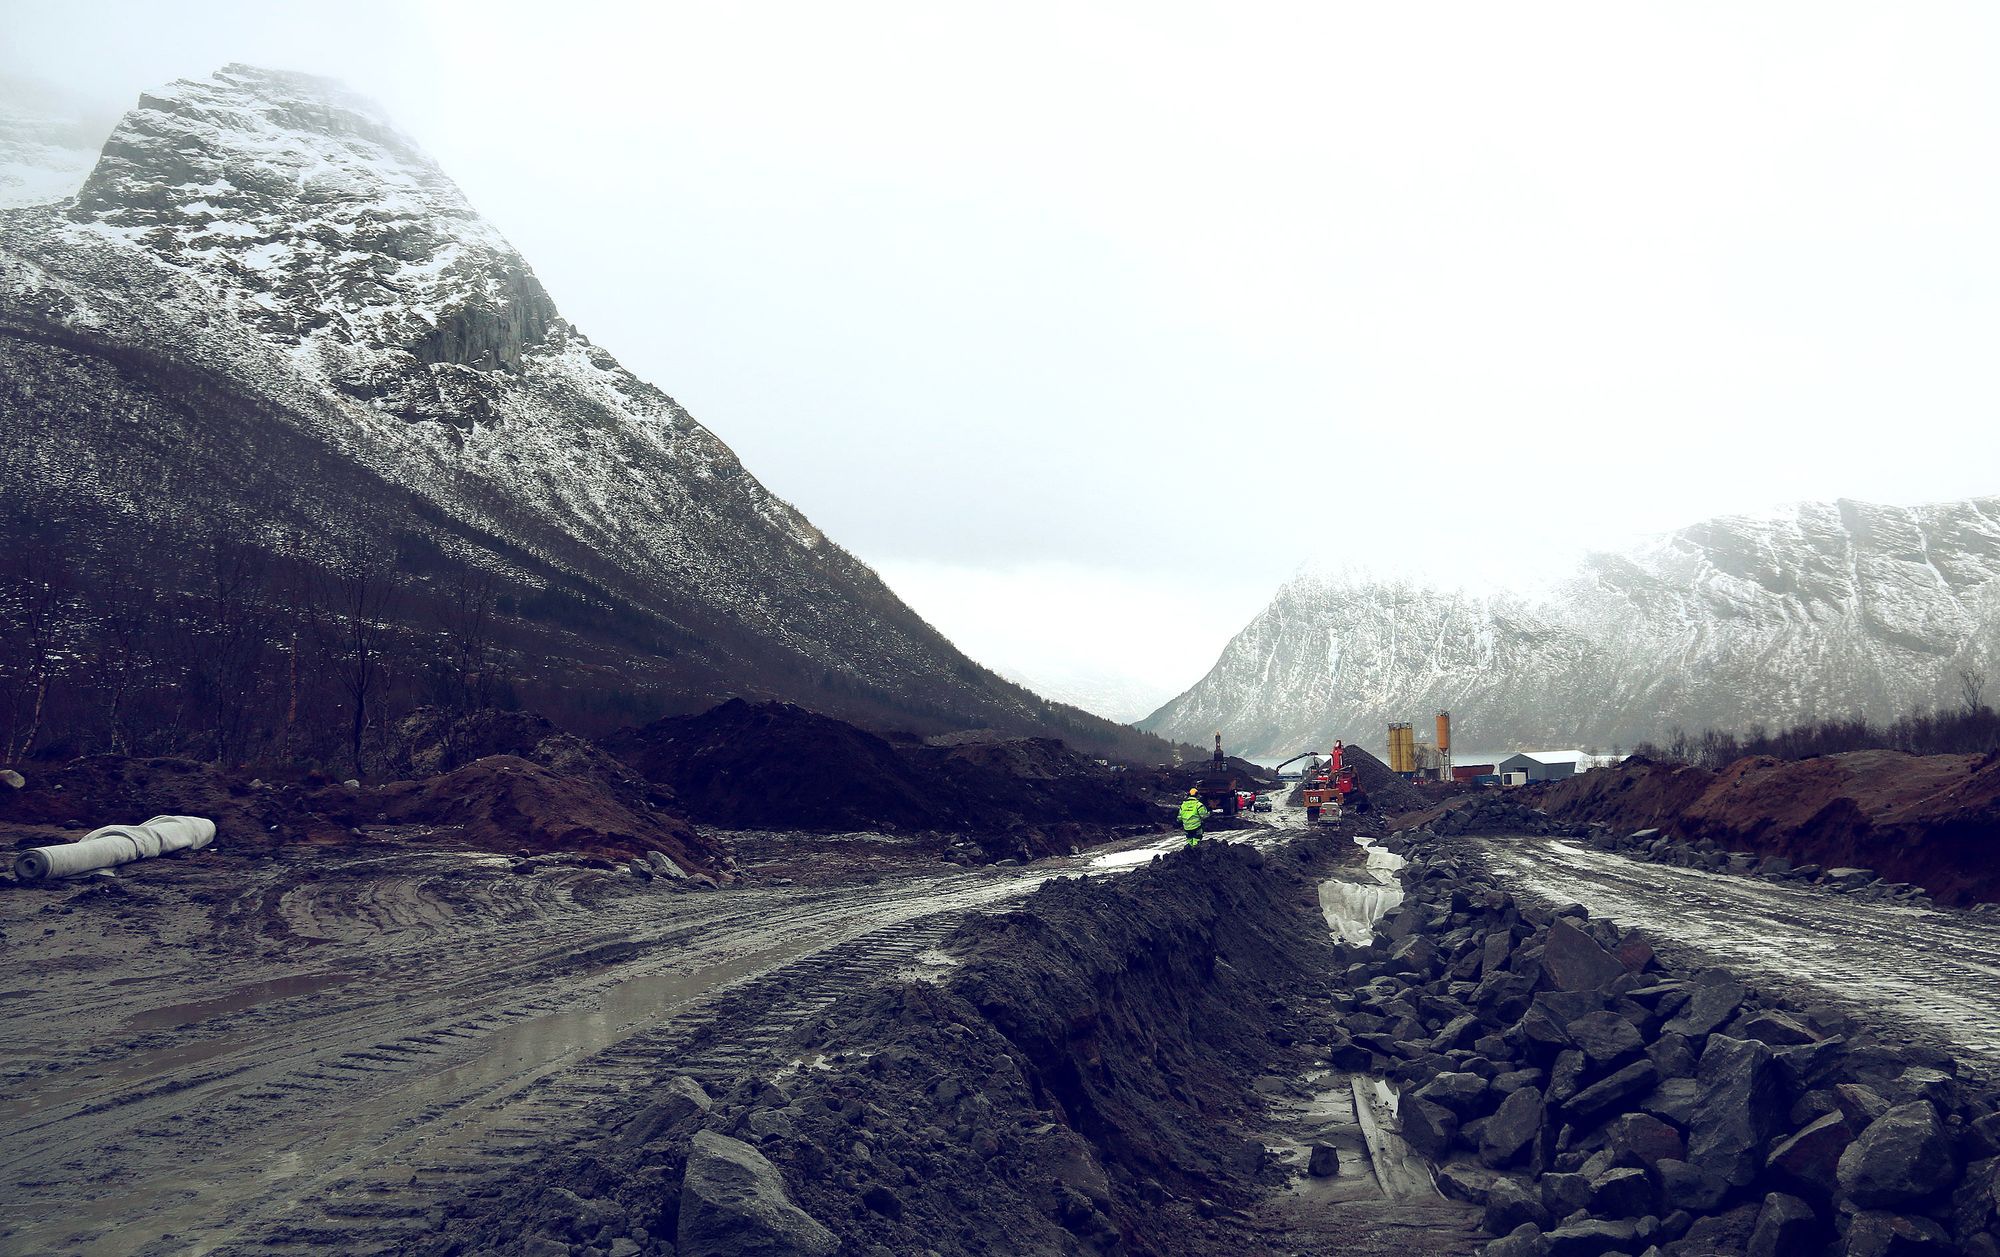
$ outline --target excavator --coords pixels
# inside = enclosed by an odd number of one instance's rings
[[[1368,806],[1366,793],[1359,789],[1352,766],[1344,764],[1344,743],[1336,740],[1328,759],[1312,768],[1305,780],[1302,789],[1308,823],[1337,822],[1341,817],[1344,808],[1351,806],[1357,812],[1365,812]]]

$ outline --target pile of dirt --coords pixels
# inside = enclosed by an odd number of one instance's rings
[[[454,826],[467,845],[500,852],[566,852],[622,861],[658,850],[687,872],[714,872],[718,852],[676,813],[657,810],[633,810],[588,776],[568,775],[514,755],[487,756],[440,776],[421,781],[392,783],[356,799],[359,810],[376,809],[392,823]]]
[[[1391,816],[1420,810],[1436,803],[1437,799],[1390,770],[1385,763],[1361,747],[1349,744],[1343,748],[1343,764],[1352,767],[1357,786],[1368,795],[1370,809]]]
[[[696,821],[728,828],[846,832],[954,832],[1011,841],[981,844],[1007,854],[1043,854],[1070,845],[1060,839],[1080,826],[1151,826],[1164,822],[1165,813],[1123,778],[1052,739],[953,738],[934,746],[909,738],[894,742],[843,722],[784,703],[752,704],[736,698],[695,716],[669,718],[607,737],[601,747],[652,782],[665,786]]]
[[[1166,859],[1120,878],[1055,881],[1008,914],[971,922],[946,944],[961,965],[934,983],[899,982],[793,1041],[794,1065],[713,1099],[671,1073],[625,1102],[599,1142],[549,1158],[538,1177],[504,1199],[472,1201],[449,1216],[436,1253],[620,1243],[639,1253],[697,1251],[982,1254],[1186,1254],[1244,1247],[1227,1216],[1273,1174],[1262,1145],[1230,1131],[1260,1108],[1248,1082],[1268,1070],[1306,1067],[1308,1054],[1294,1047],[1326,1030],[1301,1004],[1301,992],[1319,985],[1335,954],[1316,909],[1315,876],[1351,845],[1314,838],[1270,859],[1244,845]],[[718,1154],[762,1203],[733,1215],[704,1185]]]
[[[176,758],[135,758],[104,754],[80,758],[62,766],[27,775],[24,788],[0,790],[0,823],[88,831],[108,824],[133,824],[163,814],[202,816],[217,823],[217,846],[263,843],[280,810],[276,800],[208,764]]]
[[[1990,837],[2000,826],[2000,754],[1917,756],[1891,751],[1865,751],[1793,761],[1751,756],[1713,774],[1685,766],[1630,760],[1614,769],[1601,769],[1541,791],[1539,801],[1546,812],[1568,819],[1604,821],[1621,827],[1662,829],[1671,835],[1803,864],[1873,869],[1887,879],[1923,886],[1942,903],[2000,902],[2000,856]]]

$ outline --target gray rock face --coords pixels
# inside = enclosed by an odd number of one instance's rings
[[[1598,989],[1625,975],[1625,967],[1585,932],[1565,918],[1558,918],[1551,926],[1543,949],[1542,962],[1545,975],[1558,989],[1566,991],[1586,991]]]
[[[1790,1254],[1806,1252],[1820,1224],[1812,1207],[1799,1198],[1781,1193],[1772,1193],[1767,1196],[1759,1213],[1747,1250],[1747,1257],[1786,1257]]]
[[[1918,1101],[1893,1108],[1868,1126],[1841,1156],[1838,1163],[1838,1187],[1857,1204],[1868,1209],[1891,1209],[1920,1202],[1950,1184],[1956,1172],[1951,1142],[1934,1108],[1928,1101]]]
[[[697,1133],[691,1145],[682,1184],[676,1244],[681,1257],[830,1257],[840,1246],[833,1233],[796,1206],[775,1167],[761,1153],[737,1140],[708,1131]]]
[[[1546,599],[1480,598],[1402,583],[1306,576],[1284,585],[1193,688],[1140,723],[1151,731],[1198,743],[1216,729],[1251,755],[1287,755],[1414,712],[1450,709],[1464,722],[1525,742],[1628,744],[1665,726],[1743,728],[1761,722],[1778,728],[1834,709],[1880,718],[1951,700],[1960,669],[1992,674],[2000,619],[2000,498],[1908,508],[1848,501],[1806,504],[1776,519],[1714,518],[1620,554],[1594,554]]]
[[[1740,983],[1726,981],[1698,987],[1683,1009],[1662,1027],[1663,1031],[1696,1039],[1719,1028],[1733,1016],[1745,997],[1746,991]]]
[[[1958,1251],[1948,1234],[1940,1224],[1926,1217],[1913,1217],[1878,1211],[1859,1213],[1850,1225],[1839,1250],[1843,1257],[1952,1257]]]
[[[1639,1055],[1646,1045],[1635,1026],[1617,1013],[1602,1011],[1588,1014],[1568,1023],[1565,1028],[1570,1038],[1596,1066],[1604,1066]]]
[[[1650,1061],[1640,1060],[1621,1069],[1577,1093],[1562,1106],[1565,1117],[1574,1124],[1586,1128],[1627,1107],[1652,1090],[1658,1081],[1657,1071]]]
[[[1524,1158],[1540,1136],[1546,1120],[1546,1106],[1541,1093],[1529,1086],[1510,1093],[1486,1123],[1481,1133],[1480,1158],[1485,1165],[1499,1168]]]
[[[1785,1111],[1780,1075],[1771,1051],[1761,1043],[1711,1034],[1702,1054],[1697,1079],[1701,1089],[1689,1132],[1689,1159],[1734,1187],[1747,1187],[1762,1169],[1764,1145],[1777,1131]]]
[[[1777,1179],[1794,1190],[1823,1201],[1831,1196],[1836,1186],[1840,1159],[1853,1140],[1853,1132],[1845,1115],[1834,1111],[1821,1117],[1774,1145],[1767,1159],[1767,1167]]]

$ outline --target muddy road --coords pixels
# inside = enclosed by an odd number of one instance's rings
[[[0,1035],[9,1044],[0,1109],[0,1252],[267,1252],[329,1244],[380,1249],[424,1222],[435,1194],[498,1179],[576,1122],[594,1099],[649,1078],[663,1057],[694,1077],[734,1078],[790,1030],[879,975],[926,964],[925,952],[968,914],[1012,901],[1086,860],[1024,869],[958,871],[934,863],[824,886],[766,885],[698,895],[549,859],[520,875],[495,856],[379,850],[250,861],[215,855],[130,867],[114,880],[0,892],[0,918],[14,963],[0,989]]]
[[[2000,923],[1948,910],[1865,902],[1812,887],[1637,861],[1561,839],[1501,837],[1475,840],[1489,865],[1510,887],[1556,905],[1580,902],[1592,912],[1647,931],[1664,955],[1679,951],[1735,970],[1753,982],[1862,1020],[1891,1038],[1925,1043],[1956,1056],[1968,1071],[2000,1079]]]

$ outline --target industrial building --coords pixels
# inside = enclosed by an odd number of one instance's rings
[[[1500,762],[1496,768],[1504,784],[1519,784],[1559,780],[1584,772],[1597,765],[1599,757],[1585,750],[1522,752]]]

